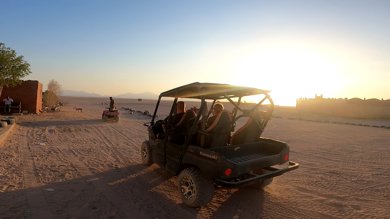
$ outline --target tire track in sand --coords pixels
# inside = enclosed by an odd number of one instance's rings
[[[23,171],[23,179],[25,191],[27,202],[29,209],[26,209],[25,216],[29,218],[37,219],[46,218],[53,218],[52,213],[48,209],[48,203],[47,203],[42,190],[40,187],[43,186],[39,181],[36,176],[36,170],[31,148],[32,146],[30,143],[32,131],[25,128],[20,128],[20,132],[24,133],[26,138],[22,138],[21,145],[21,154],[23,162],[22,173]]]
[[[98,133],[98,137],[103,143],[108,150],[112,152],[110,156],[114,157],[117,161],[123,165],[128,165],[128,160],[132,163],[138,163],[138,160],[132,160],[130,155],[128,156],[122,152],[118,150],[118,146],[121,146],[123,149],[122,143],[127,141],[122,140],[125,135],[121,133],[116,129],[110,126],[104,126],[106,127],[98,126],[93,126],[93,127],[96,131]],[[134,151],[133,147],[128,147],[127,150]],[[113,135],[116,137],[108,137],[107,134],[109,135]],[[103,128],[107,128],[104,131]]]
[[[69,161],[67,162],[72,165],[81,176],[84,177],[94,176],[97,173],[93,173],[91,169],[78,154],[76,146],[75,148],[71,148],[72,142],[65,142],[68,140],[73,139],[73,140],[77,139],[76,135],[72,131],[72,129],[67,129],[67,133],[63,133],[60,138],[58,133],[61,128],[54,126],[49,128],[53,131],[47,132],[43,132],[43,134],[50,135],[49,133],[57,133],[51,136],[43,136],[49,139],[51,146],[55,148],[56,153],[60,154],[63,160]],[[109,185],[102,180],[98,177],[93,177],[84,181],[83,180],[83,184],[89,187],[91,186],[95,188],[92,195],[88,197],[85,201],[89,203],[96,201],[103,201],[108,202],[111,209],[117,212],[117,216],[121,218],[133,218],[131,217],[140,218],[131,210],[132,206],[128,205],[128,202],[112,190]],[[71,202],[68,207],[68,209],[78,209],[79,207],[76,202],[74,203]],[[71,216],[82,217],[81,212],[68,212]],[[127,212],[133,212],[131,215]]]
[[[148,212],[152,211],[155,215],[151,218],[189,218],[191,215],[188,210],[179,208],[175,205],[172,205],[172,201],[163,194],[156,191],[156,186],[163,184],[170,184],[171,180],[168,180],[161,172],[150,169],[142,169],[138,170],[143,174],[135,174],[139,176],[135,178],[126,174],[126,169],[116,169],[117,173],[113,174],[117,176],[123,176],[118,180],[112,181],[111,184],[115,184],[119,181],[117,190],[123,197],[134,197],[126,201],[141,212]],[[114,154],[116,154],[128,162],[139,164],[140,162],[140,156],[136,156],[136,160],[131,153],[139,154],[140,144],[137,144],[137,140],[142,138],[129,138],[122,129],[123,125],[118,127],[113,125],[105,126],[95,125],[94,129],[99,133],[98,138],[103,141],[106,147],[110,148]],[[176,185],[170,185],[168,190],[173,190],[177,197]],[[117,148],[123,149],[124,145],[126,150],[125,154]],[[147,217],[150,218],[151,213],[147,213]],[[140,141],[144,141],[143,137]]]
[[[113,182],[106,182],[98,177],[87,180],[87,182],[92,184],[99,191],[103,194],[110,203],[113,211],[120,211],[121,218],[138,218],[147,217],[142,211],[147,207],[159,212],[159,214],[166,215],[170,215],[166,218],[171,218],[175,215],[170,211],[177,208],[167,203],[148,198],[145,198],[145,183],[143,180],[133,180],[131,184],[123,183],[125,184],[115,186],[117,191],[113,190],[110,186]],[[115,135],[116,131],[109,128],[107,130],[103,130],[100,126],[94,127],[88,130],[98,133],[92,136],[98,136],[98,143],[102,142],[107,147],[103,149],[109,151],[114,155],[122,155],[122,153],[115,148],[115,143],[121,138],[115,138],[115,142],[111,142],[112,136],[108,137],[106,133]],[[88,171],[87,165],[84,160],[79,157],[76,159],[69,157],[66,157],[70,155],[63,154],[64,158],[72,161],[73,165],[76,169],[83,169],[80,173],[83,176],[92,175],[92,171]],[[110,170],[109,175],[114,178],[118,178],[120,176],[127,175],[125,170],[120,169]],[[133,196],[138,197],[136,201],[131,201],[127,198]],[[139,212],[143,215],[134,215],[134,212]],[[78,153],[74,148],[72,153]],[[72,139],[77,136],[73,134]],[[127,212],[132,212],[130,216]],[[100,152],[103,148],[99,147]],[[108,155],[107,151],[103,154]],[[188,214],[184,213],[187,218]],[[167,211],[167,207],[171,210]],[[72,208],[76,208],[73,205]]]

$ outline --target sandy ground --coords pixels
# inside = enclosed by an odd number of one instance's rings
[[[148,167],[140,164],[140,145],[147,137],[146,127],[142,123],[149,121],[149,117],[137,114],[129,115],[125,110],[121,110],[119,123],[102,123],[100,114],[108,101],[97,99],[67,98],[61,112],[18,116],[16,125],[4,143],[0,147],[0,218],[154,218],[158,219],[171,218],[324,218],[390,218],[390,129],[329,123],[325,123],[288,119],[280,116],[271,120],[263,136],[286,141],[290,146],[290,159],[301,164],[300,168],[276,178],[272,184],[263,191],[249,188],[217,190],[212,201],[205,207],[193,209],[183,205],[176,188],[176,177],[169,175],[156,165]],[[153,112],[155,101],[133,101],[117,100],[118,107],[130,107],[137,110]],[[75,112],[74,106],[83,107],[83,112]]]

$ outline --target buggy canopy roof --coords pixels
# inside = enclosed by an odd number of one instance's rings
[[[203,99],[201,98],[210,99],[223,99],[228,97],[230,98],[261,94],[268,95],[269,91],[256,88],[247,87],[241,86],[236,86],[227,84],[209,83],[205,83],[196,82],[189,84],[185,85],[166,91],[160,94],[160,97],[164,97],[187,98],[192,98]]]

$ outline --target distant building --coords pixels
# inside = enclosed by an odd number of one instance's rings
[[[20,85],[13,87],[3,87],[3,88],[0,99],[2,100],[8,96],[9,96],[14,100],[14,104],[19,104],[20,102],[22,111],[26,111],[29,113],[38,113],[42,111],[42,85],[39,81],[33,80],[26,80],[28,81],[23,81]],[[2,101],[1,104],[5,104]]]
[[[345,117],[352,118],[382,119],[390,119],[390,100],[368,99],[362,99],[358,98],[346,99],[324,98],[316,95],[315,98],[303,98],[297,99],[296,105],[296,109],[301,112],[322,114],[324,115]]]

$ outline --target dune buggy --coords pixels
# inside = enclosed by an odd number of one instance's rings
[[[149,139],[142,144],[141,151],[142,162],[147,165],[155,163],[164,168],[174,175],[178,175],[178,189],[184,203],[191,207],[198,207],[206,204],[211,200],[215,186],[239,186],[248,185],[259,188],[263,188],[272,182],[272,178],[298,168],[299,164],[289,160],[289,147],[286,143],[272,139],[260,137],[272,114],[274,105],[268,91],[255,88],[212,83],[200,83],[196,82],[163,92],[159,96],[151,122],[144,124],[148,127]],[[170,124],[176,113],[176,106],[179,101],[185,101],[188,109],[182,118],[186,118],[186,114],[191,114],[180,127]],[[225,108],[213,122],[214,127],[211,131],[207,123],[212,114],[212,109],[218,103],[222,104]],[[159,106],[163,103],[172,104],[170,111],[163,120],[156,120],[159,113]]]

